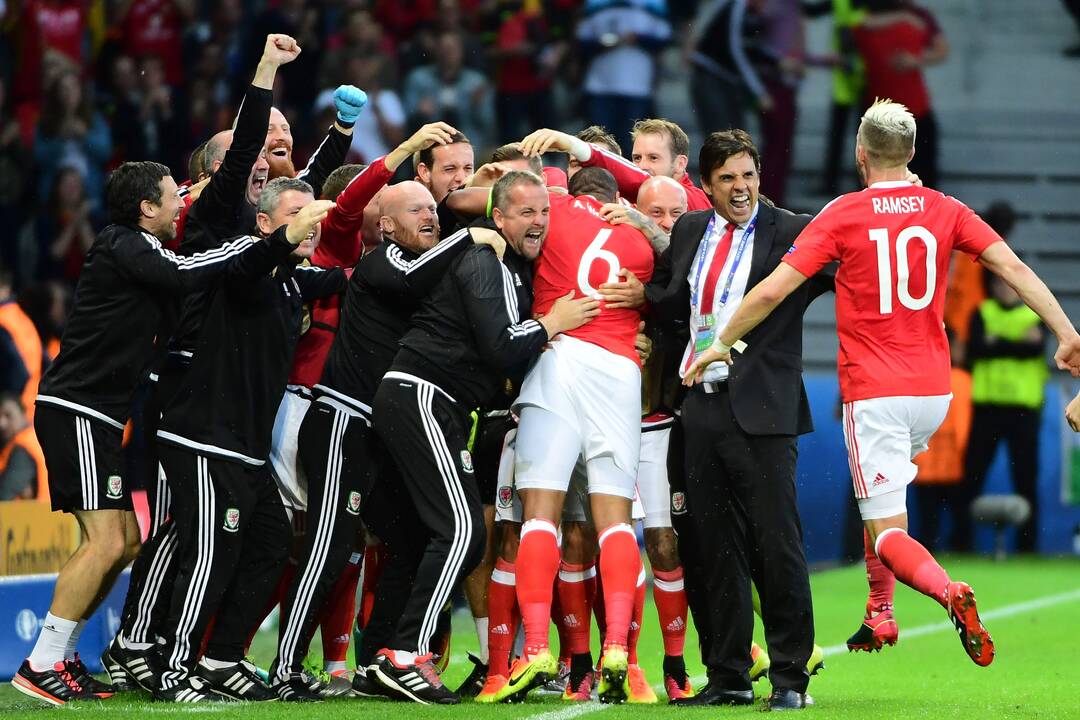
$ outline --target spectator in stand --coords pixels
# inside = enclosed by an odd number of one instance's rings
[[[1018,528],[1017,547],[1022,552],[1036,551],[1039,507],[1037,490],[1040,418],[1045,385],[1049,375],[1045,354],[1046,331],[1037,314],[1024,304],[1014,290],[995,275],[987,275],[989,296],[972,316],[966,359],[972,371],[972,393],[973,411],[962,499],[965,511],[958,514],[957,534],[958,550],[970,550],[973,544],[969,508],[971,501],[982,493],[988,471],[1001,441],[1007,444],[1014,491],[1028,500],[1032,511],[1029,520]]]
[[[71,290],[68,285],[55,281],[47,281],[25,288],[19,295],[18,302],[20,306],[33,323],[37,331],[43,350],[42,373],[58,355],[60,340],[70,309]]]
[[[350,57],[354,55],[381,56],[387,61],[395,57],[396,48],[383,31],[382,27],[368,8],[361,6],[351,8],[344,13],[340,32],[331,35],[326,44],[327,48],[320,74],[320,86],[325,87],[334,87],[346,82],[342,74]]]
[[[865,67],[866,79],[863,95],[864,105],[868,106],[877,98],[888,98],[905,105],[914,116],[918,127],[914,157],[908,164],[910,171],[920,176],[926,186],[939,189],[938,166],[938,131],[929,93],[921,68],[941,62],[948,54],[947,44],[931,13],[923,8],[916,8],[906,0],[865,0],[867,14],[854,29],[854,37]]]
[[[964,475],[964,465],[971,425],[972,408],[971,397],[971,374],[963,367],[963,349],[953,332],[946,330],[952,348],[951,387],[953,397],[944,420],[936,432],[928,449],[913,460],[918,470],[913,484],[919,529],[918,534],[925,546],[932,552],[939,547],[942,510],[948,509],[955,530],[958,514],[968,512],[963,502],[962,491]]]
[[[74,71],[66,71],[53,78],[47,89],[34,143],[34,153],[38,174],[39,197],[46,198],[54,186],[57,173],[61,166],[77,167],[86,185],[86,193],[92,208],[100,208],[104,177],[104,166],[111,153],[110,131],[102,115],[95,110],[88,90]]]
[[[120,161],[137,160],[149,157],[168,166],[177,178],[183,175],[182,156],[188,145],[183,114],[174,97],[176,92],[165,80],[163,60],[153,55],[141,58],[137,73],[131,56],[122,55],[117,57],[113,70],[114,114],[112,118],[112,141]]]
[[[43,369],[42,344],[38,333],[32,321],[15,300],[12,286],[13,276],[7,268],[0,266],[0,331],[8,337],[15,347],[22,365],[25,369],[26,379],[22,386],[9,388],[19,396],[24,407],[29,409],[28,416],[33,419],[33,404],[38,393],[38,386]]]
[[[19,499],[36,499],[45,502],[49,502],[49,496],[44,458],[33,429],[24,411],[24,407],[18,396],[4,392],[0,397],[0,501]]]
[[[368,99],[354,127],[350,154],[366,164],[387,154],[404,139],[406,117],[405,110],[397,93],[383,83],[383,60],[380,56],[351,53],[346,63],[345,82],[365,90]],[[323,90],[316,102],[316,113],[333,107],[333,89]]]
[[[772,105],[761,110],[761,132],[763,139],[761,193],[781,207],[785,204],[787,180],[794,151],[794,138],[797,119],[797,94],[805,69],[805,28],[799,0],[762,0],[761,14],[764,24],[765,49],[770,60],[763,64],[760,73]]]
[[[255,18],[252,31],[248,34],[249,43],[245,58],[258,58],[265,36],[279,32],[294,38],[303,51],[296,61],[281,67],[275,82],[275,105],[299,127],[309,128],[310,115],[320,87],[316,82],[322,62],[323,39],[320,34],[321,22],[321,4],[310,3],[305,0],[281,0],[271,3]]]
[[[19,42],[18,68],[13,94],[17,102],[27,101],[35,106],[41,100],[45,65],[49,55],[60,55],[73,66],[82,67],[86,56],[87,34],[87,3],[77,0],[28,0],[23,3],[11,3],[17,14],[15,18]]]
[[[438,36],[435,63],[417,68],[410,73],[404,85],[405,105],[411,127],[443,120],[467,135],[477,147],[489,147],[492,141],[493,101],[491,85],[483,74],[463,66],[464,46],[461,33],[456,31],[445,31]]]
[[[671,28],[667,18],[666,0],[586,0],[576,35],[586,63],[583,87],[589,120],[609,129],[621,144],[626,155],[630,152],[629,135],[634,121],[653,115],[653,97],[657,82],[658,53],[671,39]]]
[[[437,0],[375,0],[374,5],[375,16],[394,43],[399,47],[409,42],[415,35],[420,26],[434,22],[438,13],[438,5]]]
[[[181,42],[185,24],[195,16],[197,6],[194,0],[120,0],[116,5],[113,25],[120,25],[124,51],[136,58],[156,57],[163,63],[165,81],[176,88],[184,82],[184,62],[181,51]]]
[[[35,221],[39,248],[38,277],[51,279],[63,279],[73,283],[78,279],[86,253],[93,243],[95,235],[94,209],[87,195],[80,170],[73,167],[62,167],[55,176],[55,184],[50,193],[48,204]]]
[[[27,216],[26,200],[28,192],[30,160],[29,154],[21,141],[19,125],[11,112],[12,107],[8,93],[9,83],[0,75],[0,225],[10,233],[21,227]],[[0,263],[8,267],[19,268],[23,265],[19,256],[19,246],[9,234],[0,245]]]
[[[565,44],[552,42],[542,6],[538,4],[503,2],[498,8],[497,16],[493,21],[494,44],[489,51],[489,60],[495,71],[495,114],[497,125],[497,142],[504,142],[523,136],[535,128],[556,126],[558,122],[552,111],[552,78],[565,50]]]

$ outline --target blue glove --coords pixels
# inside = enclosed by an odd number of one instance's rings
[[[367,95],[363,90],[351,85],[341,85],[334,91],[333,98],[337,113],[337,120],[343,127],[351,127],[355,123],[367,101]]]

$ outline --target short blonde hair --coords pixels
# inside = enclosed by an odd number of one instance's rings
[[[916,133],[916,120],[906,106],[888,99],[877,99],[863,115],[858,129],[857,140],[866,152],[871,164],[880,167],[896,167],[906,165],[913,149]]]
[[[662,118],[650,118],[636,121],[631,130],[632,138],[636,140],[639,135],[646,134],[655,134],[666,136],[673,158],[682,155],[688,155],[689,149],[689,140],[687,135],[680,126],[669,120]]]

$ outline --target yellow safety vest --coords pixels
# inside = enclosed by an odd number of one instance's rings
[[[1044,387],[1049,375],[1045,359],[1041,356],[1030,358],[1016,358],[1000,357],[975,360],[972,365],[972,401],[977,404],[1007,405],[1027,407],[1037,409],[1042,406],[1044,398]],[[1023,340],[1030,329],[1039,325],[1041,321],[1034,311],[1022,304],[1009,309],[992,300],[985,300],[978,308],[987,335],[1014,342]]]

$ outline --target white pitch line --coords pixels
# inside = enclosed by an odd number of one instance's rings
[[[980,613],[980,617],[985,621],[1009,617],[1073,601],[1080,600],[1080,587],[1074,590],[997,608],[984,613]],[[605,711],[616,706],[607,704],[587,703],[568,707],[555,711],[528,716],[526,720],[569,720],[590,714]],[[950,620],[915,627],[901,632],[901,638],[911,638],[934,633],[955,630]],[[848,649],[845,643],[828,647],[823,649],[824,656],[828,657],[846,653]],[[696,677],[691,679],[696,685],[705,677]],[[659,691],[663,690],[662,685],[653,687]]]

